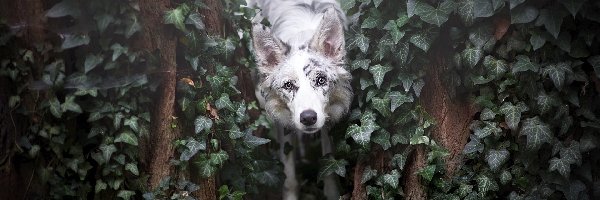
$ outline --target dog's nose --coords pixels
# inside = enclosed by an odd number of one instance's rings
[[[315,124],[317,120],[317,114],[315,111],[311,110],[305,110],[307,111],[303,111],[300,115],[300,122],[305,125],[308,126]]]

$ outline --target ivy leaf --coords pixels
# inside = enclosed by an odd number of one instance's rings
[[[186,30],[184,22],[185,20],[185,16],[187,12],[185,8],[186,6],[181,6],[174,9],[165,12],[164,19],[165,24],[173,24],[178,29],[185,32]]]
[[[323,178],[331,174],[335,173],[344,178],[346,174],[346,170],[345,166],[349,164],[346,160],[342,159],[338,160],[332,158],[330,159],[325,159],[324,161],[324,165],[319,171],[318,178],[319,180],[323,180]]]
[[[117,58],[124,53],[126,53],[128,52],[128,48],[126,47],[124,47],[118,43],[114,43],[110,48],[113,52],[112,57],[112,61],[116,61]]]
[[[52,6],[46,13],[45,17],[55,18],[67,16],[72,16],[76,18],[78,18],[79,15],[80,17],[80,11],[78,7],[78,5],[76,5],[76,1],[68,0],[64,0]]]
[[[573,141],[569,147],[563,148],[560,151],[560,158],[566,161],[570,164],[574,164],[581,165],[582,161],[582,157],[579,144],[577,141]]]
[[[515,74],[519,72],[530,71],[534,72],[538,72],[539,68],[540,67],[536,64],[530,61],[529,57],[522,55],[516,56],[517,62],[514,63],[512,67],[512,73]]]
[[[82,113],[83,112],[81,108],[74,100],[75,100],[75,96],[74,95],[70,95],[65,98],[65,101],[61,106],[62,111],[70,111],[78,113]]]
[[[139,171],[137,165],[133,163],[127,163],[125,166],[125,170],[129,171],[133,174],[137,176],[139,175]]]
[[[501,172],[500,176],[499,180],[500,178],[500,183],[504,185],[506,185],[511,179],[512,181],[512,176],[510,172],[505,170]]]
[[[199,30],[203,30],[205,29],[205,25],[202,20],[202,16],[198,13],[191,13],[186,20],[186,24],[190,24],[194,25],[195,28]]]
[[[512,9],[521,4],[526,0],[509,0],[510,8],[511,9]]]
[[[384,98],[372,97],[371,100],[373,108],[374,108],[382,114],[382,116],[387,117],[391,115],[391,113],[389,109],[390,105],[390,99],[386,98]]]
[[[198,134],[203,130],[208,132],[212,126],[213,124],[212,120],[210,118],[203,116],[198,116],[194,121],[195,129],[195,133]]]
[[[107,184],[103,181],[101,179],[97,179],[95,187],[95,192],[96,194],[103,190],[107,189]]]
[[[481,113],[480,115],[480,119],[483,120],[491,120],[495,118],[496,113],[490,109],[488,108],[484,108]]]
[[[218,151],[220,152],[212,153],[210,155],[210,159],[209,161],[214,165],[222,165],[225,161],[229,159],[229,156],[226,151],[222,150]]]
[[[353,71],[360,68],[366,70],[368,70],[371,60],[367,59],[360,59],[358,60],[354,60],[351,65]]]
[[[476,0],[464,0],[458,2],[457,13],[465,24],[468,26],[472,25],[474,21],[475,17],[474,15],[475,5]]]
[[[474,17],[478,18],[481,17],[489,17],[493,15],[494,13],[494,7],[491,0],[475,0],[474,5],[473,7],[477,9],[474,9]]]
[[[473,135],[470,136],[470,141],[466,144],[463,150],[463,153],[468,154],[479,152],[483,152],[484,148],[484,144],[480,142],[480,140],[477,136]]]
[[[548,66],[544,69],[543,74],[549,76],[555,86],[559,91],[562,90],[563,85],[565,81],[565,73],[567,72],[571,72],[571,70],[569,64],[565,62],[561,62],[563,63],[552,64]]]
[[[475,48],[467,48],[461,53],[461,57],[463,58],[464,63],[466,63],[468,67],[472,69],[478,63],[481,58],[483,54],[483,51],[479,49]]]
[[[64,39],[62,44],[61,47],[63,49],[68,49],[79,46],[89,44],[90,40],[89,36],[84,34],[76,34],[78,35],[70,34],[63,34]]]
[[[210,162],[205,161],[203,162],[196,162],[197,165],[199,169],[200,175],[203,177],[210,177],[217,171],[217,167],[211,164]]]
[[[363,184],[370,180],[377,175],[377,170],[371,169],[370,165],[369,167],[368,165],[363,171],[363,173],[361,179],[361,184]]]
[[[547,143],[551,142],[552,138],[552,133],[549,126],[543,122],[536,116],[532,118],[526,119],[523,124],[520,134],[527,136],[527,147],[530,149],[539,149],[543,143]]]
[[[483,194],[485,194],[490,191],[496,191],[500,188],[499,187],[495,181],[491,178],[486,175],[482,174],[478,176],[477,175],[476,179],[478,186],[478,191]]]
[[[384,151],[390,148],[391,147],[390,138],[390,133],[382,129],[373,137],[373,142],[380,145]]]
[[[102,63],[103,59],[104,59],[102,55],[94,55],[90,54],[86,56],[86,59],[84,63],[84,67],[85,73],[87,73],[93,69],[99,64]]]
[[[499,112],[505,115],[505,121],[510,129],[515,131],[519,124],[521,116],[522,111],[519,107],[514,105],[510,102],[505,102],[500,108]]]
[[[489,55],[484,58],[483,64],[488,70],[493,77],[499,77],[504,74],[507,70],[507,63],[503,60],[494,58],[494,57]]]
[[[399,107],[403,104],[409,102],[413,102],[414,100],[412,95],[410,95],[404,94],[398,91],[391,91],[388,96],[390,101],[390,111],[393,112]]]
[[[57,118],[61,118],[63,111],[61,107],[61,105],[59,101],[56,97],[53,97],[49,99],[49,103],[50,109],[51,114]]]
[[[426,34],[422,33],[418,34],[415,34],[410,37],[409,42],[424,51],[427,52],[431,45],[432,41]]]
[[[550,110],[550,109],[554,103],[554,99],[550,96],[542,92],[536,97],[536,101],[541,113],[545,113]]]
[[[200,150],[205,150],[206,148],[206,143],[204,142],[199,142],[196,140],[192,138],[190,138],[186,144],[187,145],[185,145],[187,149],[182,152],[179,159],[182,161],[188,161],[192,157]]]
[[[455,1],[444,1],[440,4],[438,8],[436,9],[426,3],[422,2],[417,3],[416,6],[418,6],[414,9],[416,10],[415,14],[419,16],[422,20],[428,23],[437,25],[438,27],[440,26],[448,20],[448,16],[450,13],[456,6],[454,2]]]
[[[405,166],[407,160],[407,156],[404,154],[402,154],[398,153],[393,156],[390,162],[398,168],[398,169],[403,170]]]
[[[252,148],[254,148],[256,147],[267,143],[271,141],[269,139],[257,137],[251,134],[246,134],[244,137],[244,142]]]
[[[377,64],[378,65],[372,66],[369,69],[369,71],[373,76],[375,84],[379,89],[382,83],[383,83],[384,77],[386,73],[392,70],[393,69],[389,66],[385,65],[385,66]]]
[[[374,4],[377,9],[378,7],[383,1],[384,0],[373,0],[373,4]]]
[[[419,97],[422,89],[424,87],[425,83],[423,79],[420,79],[415,82],[414,82],[412,87],[414,92],[417,97]]]
[[[341,1],[341,8],[345,11],[347,11],[354,7],[355,3],[356,0],[343,0],[345,1]]]
[[[368,51],[369,47],[369,43],[370,39],[363,34],[362,33],[358,33],[360,34],[357,34],[352,37],[350,37],[350,41],[348,43],[348,48],[350,48],[354,46],[358,47],[361,51],[361,52],[365,53]]]
[[[559,10],[561,9],[542,9],[540,12],[535,24],[537,26],[541,26],[543,24],[546,29],[554,38],[558,38],[559,32],[560,34],[560,29],[563,19],[565,15]]]
[[[567,178],[569,177],[571,169],[570,168],[570,164],[566,159],[560,158],[552,158],[549,162],[549,171],[556,171],[560,173],[563,176]]]
[[[380,19],[382,18],[373,15],[369,15],[369,17],[368,17],[362,22],[361,27],[361,28],[365,29],[369,29],[377,27],[380,23]]]
[[[128,131],[125,131],[120,134],[120,135],[115,138],[114,142],[116,143],[121,142],[136,146],[138,146],[138,139],[132,132]]]
[[[488,164],[488,165],[492,171],[496,171],[500,166],[508,160],[510,154],[508,150],[504,149],[500,149],[500,150],[489,150],[486,156],[486,160]]]
[[[119,197],[123,199],[127,199],[125,200],[131,199],[131,197],[135,195],[135,192],[134,191],[126,190],[120,190],[117,195],[117,197]]]
[[[424,167],[418,172],[419,175],[427,181],[430,182],[432,179],[435,173],[436,167],[435,165],[428,165]]]
[[[366,131],[361,127],[355,124],[354,124],[347,128],[347,135],[351,136],[358,144],[364,146],[368,144],[370,140],[371,134],[373,132]]]
[[[570,12],[573,17],[575,17],[577,13],[580,9],[584,3],[586,1],[584,0],[564,0],[559,2],[564,5],[566,9]]]
[[[98,148],[101,150],[103,159],[107,162],[109,161],[113,153],[115,153],[117,150],[117,148],[112,144],[109,145],[103,144]]]
[[[392,187],[393,188],[397,188],[399,183],[400,175],[400,173],[395,169],[388,174],[384,174],[382,177],[383,183],[384,183]]]
[[[521,6],[511,11],[510,10],[511,16],[511,24],[516,24],[527,23],[531,22],[537,18],[539,13],[538,9],[532,6]]]
[[[232,102],[229,97],[226,93],[223,93],[221,96],[215,103],[216,108],[220,110],[225,108],[226,109],[230,111],[235,111],[235,108]]]

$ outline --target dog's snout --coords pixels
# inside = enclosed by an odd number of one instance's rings
[[[300,122],[305,125],[308,126],[313,125],[316,123],[317,119],[317,114],[315,111],[311,110],[305,110],[307,111],[303,111],[300,115]]]

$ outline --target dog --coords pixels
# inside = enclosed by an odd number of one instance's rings
[[[253,50],[257,63],[258,75],[256,94],[259,103],[271,120],[275,122],[278,130],[278,141],[281,147],[279,155],[284,167],[285,178],[283,195],[284,199],[298,199],[299,186],[295,173],[295,151],[284,152],[285,143],[295,144],[302,134],[313,134],[320,131],[322,152],[324,156],[332,153],[332,142],[327,129],[340,120],[348,113],[353,96],[353,92],[350,85],[352,76],[345,68],[345,41],[344,34],[346,17],[339,4],[334,0],[247,0],[248,7],[257,7],[262,10],[253,20],[252,32]],[[329,199],[339,199],[339,191],[336,185],[335,177],[331,175],[324,178],[324,194]],[[271,28],[264,26],[260,23],[265,16],[271,24]],[[284,130],[293,130],[297,134],[286,134]]]

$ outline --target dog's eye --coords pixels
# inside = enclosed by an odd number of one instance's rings
[[[283,86],[284,89],[291,90],[294,88],[294,84],[288,81],[289,82],[285,82]]]
[[[326,84],[327,80],[327,78],[323,76],[319,76],[321,77],[317,77],[316,81],[316,85],[318,86],[322,86]]]

